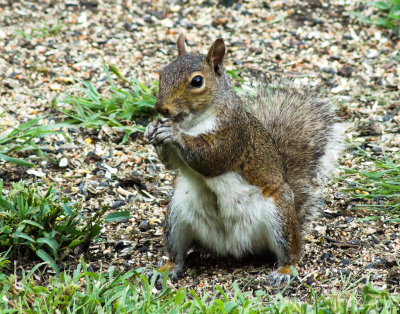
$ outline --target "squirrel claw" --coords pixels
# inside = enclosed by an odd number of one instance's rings
[[[172,128],[168,126],[161,125],[157,127],[150,138],[150,143],[156,146],[157,145],[158,145],[170,142],[173,138],[173,135]]]
[[[276,271],[273,271],[273,272],[266,276],[266,280],[265,281],[268,286],[280,287],[284,287],[290,280],[291,276],[288,274],[281,274]]]
[[[178,272],[174,270],[171,270],[168,274],[169,278],[174,282],[178,282],[179,276]]]
[[[156,132],[156,126],[157,128],[158,121],[154,121],[154,122],[149,123],[146,128],[144,135],[146,138],[151,139],[151,138],[154,134],[155,130]]]

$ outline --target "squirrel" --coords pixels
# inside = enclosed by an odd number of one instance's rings
[[[328,174],[333,168],[342,144],[342,126],[333,112],[330,101],[319,98],[317,94],[294,87],[286,83],[260,88],[256,95],[236,95],[225,71],[223,61],[226,50],[223,38],[219,38],[214,41],[206,56],[186,53],[185,38],[182,34],[177,39],[178,58],[161,70],[159,80],[159,90],[155,110],[165,118],[150,122],[144,134],[155,147],[158,155],[167,168],[178,171],[177,183],[168,209],[164,228],[165,242],[169,259],[164,268],[169,267],[170,277],[176,280],[181,275],[187,253],[196,243],[220,256],[233,256],[239,259],[250,254],[259,255],[274,254],[278,262],[278,268],[266,277],[267,285],[279,286],[288,282],[291,274],[290,266],[296,267],[302,248],[301,231],[305,222],[320,208],[322,203],[321,188]]]

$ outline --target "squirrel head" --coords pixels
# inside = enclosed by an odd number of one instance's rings
[[[185,38],[181,33],[177,41],[177,45],[179,56],[169,64],[160,72],[159,87],[159,94],[155,108],[161,115],[178,123],[184,121],[190,116],[194,117],[201,113],[212,105],[220,87],[224,86],[227,82],[223,65],[223,60],[225,53],[225,45],[222,38],[216,39],[209,50],[207,56],[190,54],[186,53]]]

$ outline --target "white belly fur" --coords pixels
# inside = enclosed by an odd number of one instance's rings
[[[259,188],[249,184],[238,174],[231,172],[212,178],[204,178],[197,175],[181,174],[171,203],[170,216],[173,220],[172,224],[183,224],[188,227],[182,229],[187,230],[196,241],[220,255],[232,255],[239,258],[249,253],[262,253],[267,248],[279,256],[279,250],[275,241],[279,236],[276,232],[278,222],[277,210],[271,199],[262,197]]]

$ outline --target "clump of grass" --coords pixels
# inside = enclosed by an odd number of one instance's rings
[[[83,219],[80,213],[81,209],[79,204],[70,202],[64,197],[60,196],[51,185],[45,193],[39,193],[37,185],[26,186],[22,181],[14,184],[7,195],[3,192],[2,180],[0,182],[0,252],[8,251],[7,256],[11,259],[31,259],[38,257],[58,272],[56,261],[62,261],[77,245],[88,246],[91,240],[99,235],[101,228],[102,216],[109,207],[105,206],[89,219]],[[105,221],[130,218],[127,212],[109,214]]]
[[[94,87],[90,82],[84,82],[83,97],[70,95],[59,102],[71,105],[72,110],[59,110],[69,117],[68,123],[94,128],[99,128],[104,125],[114,127],[125,132],[122,143],[126,142],[130,134],[138,131],[143,132],[145,128],[134,123],[135,119],[145,119],[156,115],[154,108],[156,101],[155,93],[158,87],[157,81],[148,87],[136,80],[128,80],[124,78],[116,67],[111,66],[104,66],[104,70],[111,88],[111,95],[107,97],[102,96]],[[129,85],[129,90],[120,88],[116,85],[111,77],[110,72],[115,74],[125,85]]]
[[[358,148],[360,156],[372,164],[372,170],[365,171],[361,171],[350,169],[345,169],[345,176],[347,173],[348,176],[339,178],[347,183],[348,187],[345,191],[351,192],[351,197],[360,199],[371,200],[376,204],[366,204],[354,207],[355,210],[361,207],[365,209],[385,211],[390,215],[390,221],[400,221],[400,154],[398,153],[393,156],[393,160],[384,153],[383,154],[382,158],[379,158],[371,156],[365,151],[360,148]],[[355,173],[358,177],[354,178],[346,178],[349,176],[354,177]],[[380,217],[374,217],[377,219]]]
[[[377,1],[369,2],[368,5],[376,9],[376,10],[372,16],[367,16],[361,13],[357,12],[351,12],[355,17],[362,22],[366,23],[380,26],[389,29],[393,29],[400,37],[400,0],[386,0],[384,1]]]
[[[66,126],[65,124],[50,124],[42,125],[38,123],[45,117],[38,117],[25,123],[24,123],[7,133],[2,130],[6,127],[4,126],[0,126],[0,144],[0,160],[4,160],[22,166],[33,167],[34,165],[31,161],[24,159],[18,158],[11,156],[20,153],[27,153],[39,156],[43,158],[46,158],[52,161],[50,157],[45,153],[37,143],[38,139],[47,137],[48,135],[63,132],[59,131],[61,127]],[[0,117],[5,113],[3,112]]]
[[[150,281],[137,270],[116,273],[114,267],[110,267],[106,272],[91,272],[82,258],[81,262],[73,272],[69,273],[65,272],[52,279],[48,285],[42,286],[35,282],[32,275],[38,266],[22,276],[22,280],[17,281],[13,275],[0,282],[0,307],[5,310],[22,312],[69,313],[176,313],[262,313],[266,312],[279,313],[367,313],[372,311],[377,312],[394,313],[399,306],[400,296],[391,295],[385,290],[381,291],[368,283],[358,293],[355,289],[350,299],[347,294],[335,293],[319,296],[311,289],[309,301],[305,302],[284,298],[281,293],[272,297],[263,290],[242,292],[235,282],[231,290],[225,290],[218,286],[212,291],[213,297],[205,291],[201,296],[193,290],[188,291],[184,288],[172,289],[167,285],[165,276],[160,290],[156,289],[155,277]]]

